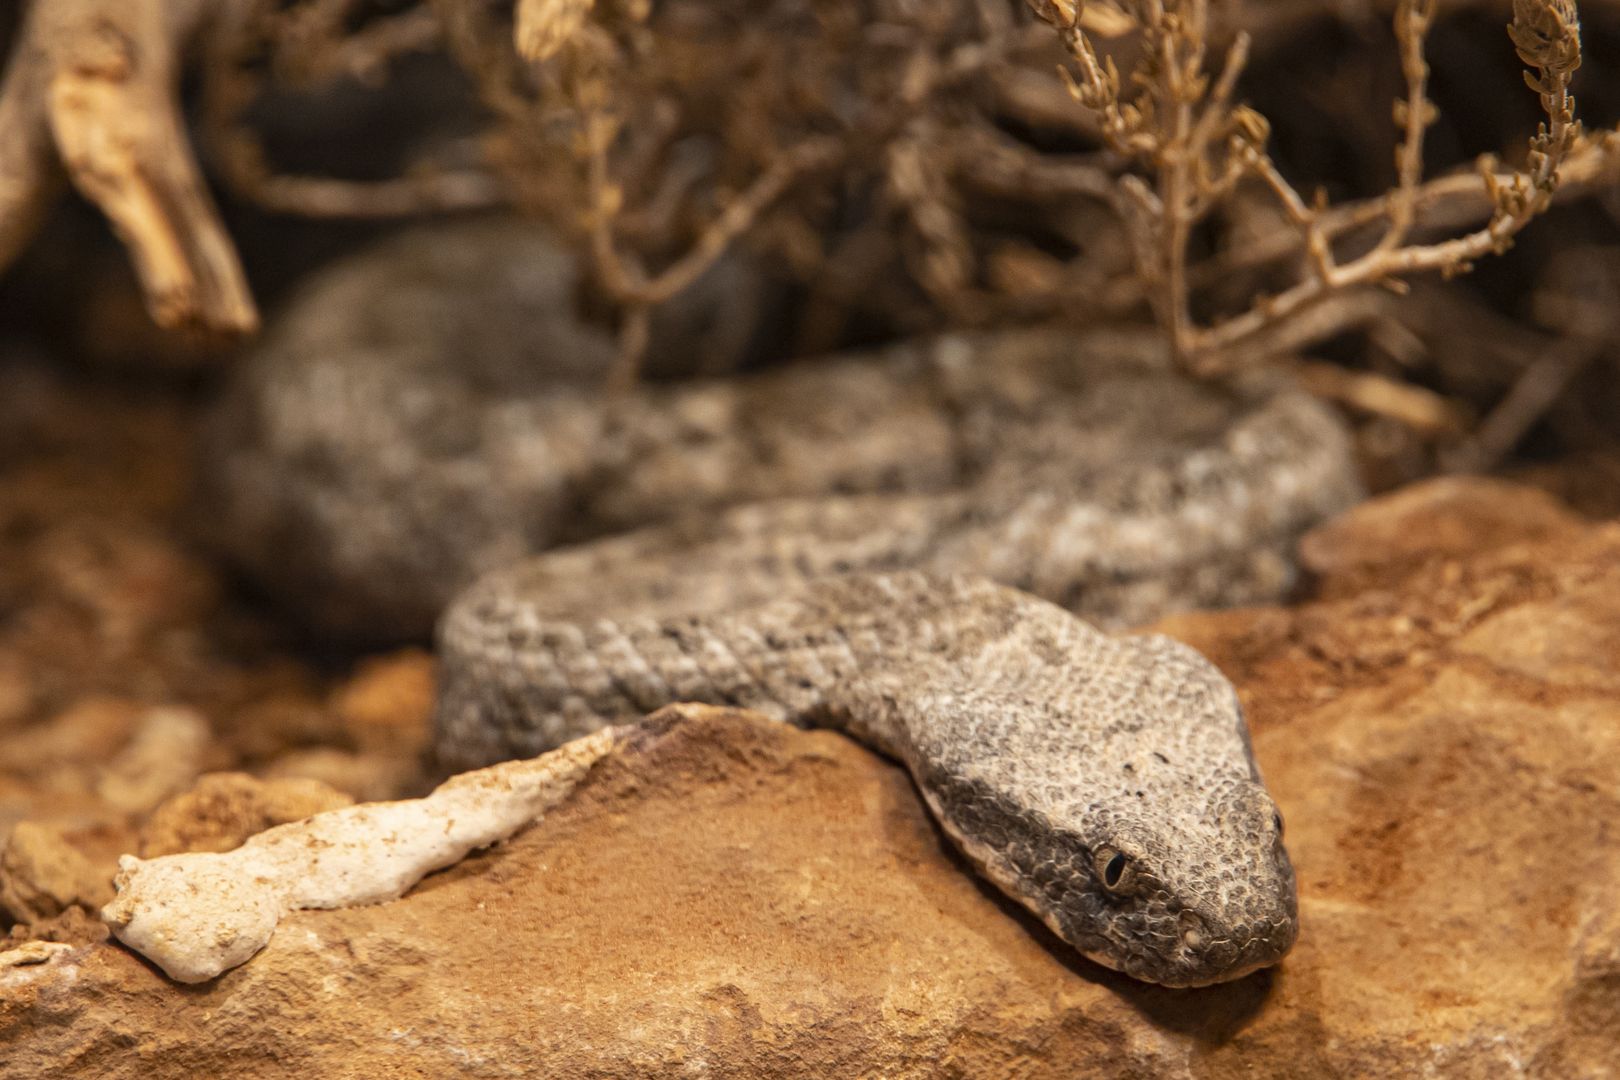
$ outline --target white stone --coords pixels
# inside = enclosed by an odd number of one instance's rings
[[[229,853],[183,853],[145,860],[125,854],[115,882],[119,894],[101,913],[118,938],[182,983],[204,982],[246,961],[267,944],[282,917],[292,910],[336,908],[395,900],[429,872],[454,864],[471,851],[507,837],[563,800],[596,762],[616,747],[622,729],[608,728],[532,760],[508,762],[453,777],[423,799],[350,806],[266,830]]]

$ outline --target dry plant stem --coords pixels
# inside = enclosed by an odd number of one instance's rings
[[[514,14],[514,37],[519,54],[530,61],[543,61],[556,54],[581,29],[596,0],[518,0]]]
[[[741,194],[729,202],[686,253],[651,279],[633,257],[620,254],[613,238],[614,214],[607,209],[618,202],[607,180],[605,153],[593,151],[588,168],[594,213],[591,232],[592,253],[606,288],[626,309],[621,330],[619,356],[609,382],[618,391],[628,390],[636,380],[648,340],[650,309],[673,298],[695,282],[735,239],[752,226],[760,214],[798,178],[808,172],[833,164],[843,155],[843,145],[832,138],[812,138],[780,157]]]
[[[913,276],[941,304],[953,305],[964,319],[971,317],[963,308],[972,306],[969,290],[974,264],[972,245],[954,197],[933,148],[942,141],[936,127],[921,118],[911,126],[906,135],[890,145],[885,169],[891,194],[900,207],[921,247],[914,261]]]
[[[1512,174],[1511,186],[1498,186],[1494,172],[1487,169],[1481,182],[1496,207],[1486,226],[1462,237],[1429,245],[1403,246],[1414,221],[1420,197],[1423,133],[1434,117],[1426,95],[1427,68],[1421,44],[1432,16],[1432,0],[1402,0],[1397,11],[1397,31],[1409,93],[1396,112],[1403,129],[1397,156],[1399,183],[1388,199],[1386,232],[1370,251],[1346,264],[1337,264],[1315,210],[1299,214],[1304,201],[1261,152],[1251,149],[1256,173],[1272,188],[1289,212],[1303,227],[1313,271],[1305,280],[1233,318],[1197,333],[1188,354],[1196,370],[1213,375],[1266,356],[1252,344],[1270,325],[1290,319],[1335,293],[1378,283],[1394,286],[1406,276],[1427,271],[1460,272],[1482,255],[1505,250],[1512,237],[1548,206],[1558,183],[1558,169],[1579,136],[1568,84],[1579,54],[1572,7],[1565,13],[1554,0],[1519,0],[1521,9],[1567,15],[1567,37],[1556,43],[1574,52],[1573,64],[1565,57],[1537,58],[1520,46],[1521,57],[1538,71],[1537,85],[1548,123],[1533,142],[1529,171]],[[1516,11],[1514,31],[1519,34],[1522,11]]]
[[[246,151],[247,142],[221,145],[219,157],[223,173],[237,191],[268,210],[314,218],[385,219],[436,213],[464,212],[502,206],[508,201],[504,188],[491,173],[469,170],[439,172],[429,168],[384,181],[351,181],[333,178],[274,173],[259,165],[263,155]]]
[[[346,4],[321,21],[306,17],[293,23],[280,35],[283,46],[276,51],[275,70],[291,84],[312,84],[343,76],[366,82],[380,77],[390,59],[404,54],[429,50],[441,43],[442,33],[438,17],[427,8],[412,8],[394,16],[373,21],[348,34],[342,25],[350,6]]]
[[[1444,457],[1443,465],[1447,472],[1485,472],[1497,466],[1519,444],[1530,429],[1553,405],[1575,377],[1596,357],[1605,350],[1606,339],[1583,336],[1562,341],[1525,370],[1509,392],[1484,419],[1466,442]]]
[[[1078,197],[1090,198],[1115,206],[1119,201],[1117,181],[1108,168],[1091,156],[1053,154],[1035,150],[985,123],[957,130],[949,141],[936,150],[945,155],[951,174],[981,193],[1007,198],[1031,199],[1045,201]]]
[[[1427,389],[1366,371],[1352,371],[1331,363],[1316,361],[1297,361],[1289,366],[1303,386],[1318,396],[1341,403],[1363,412],[1393,419],[1407,427],[1431,437],[1454,437],[1465,430],[1467,411],[1454,402]]]
[[[1157,35],[1164,83],[1160,107],[1172,117],[1167,143],[1161,150],[1159,164],[1160,191],[1159,206],[1163,221],[1161,235],[1168,328],[1178,356],[1183,354],[1183,344],[1192,332],[1186,280],[1187,248],[1196,198],[1192,175],[1194,156],[1201,148],[1194,145],[1193,103],[1187,82],[1201,77],[1206,9],[1203,0],[1195,0],[1188,6],[1185,38],[1168,32]],[[1164,15],[1160,0],[1148,0],[1162,24]],[[1185,43],[1185,56],[1177,46],[1178,40]]]
[[[589,205],[589,244],[599,281],[609,296],[623,308],[619,357],[609,385],[622,390],[634,384],[647,342],[647,311],[686,290],[793,185],[809,174],[830,170],[849,157],[856,147],[881,146],[903,133],[919,106],[936,91],[976,73],[1003,57],[1014,40],[1012,36],[993,36],[987,41],[957,48],[942,61],[916,68],[889,110],[863,129],[845,136],[811,136],[773,157],[769,166],[727,204],[683,254],[658,273],[649,276],[637,257],[621,252],[616,233],[624,195],[613,179],[609,155],[619,131],[618,121],[607,110],[598,88],[577,77],[570,80],[572,97],[582,134]]]
[[[828,136],[805,140],[777,158],[748,188],[728,202],[688,251],[651,279],[619,257],[613,242],[610,215],[598,215],[593,224],[593,250],[605,274],[605,283],[616,299],[626,303],[653,306],[666,302],[693,284],[739,235],[747,231],[769,205],[802,175],[832,165],[843,156],[844,148],[840,141]],[[592,167],[591,185],[599,207],[611,201],[604,161]]]
[[[181,122],[177,100],[180,56],[186,44],[212,22],[231,18],[237,5],[188,0],[38,0],[28,14],[0,102],[0,143],[8,165],[0,192],[0,264],[17,253],[48,205],[59,164],[73,184],[105,213],[130,250],[154,320],[163,327],[192,327],[225,334],[248,333],[257,327],[257,313],[233,247],[204,184]]]
[[[1423,44],[1432,21],[1434,0],[1401,0],[1396,17],[1396,30],[1400,48],[1402,70],[1407,86],[1407,97],[1396,107],[1396,119],[1401,128],[1401,138],[1396,152],[1397,186],[1389,195],[1388,227],[1377,245],[1363,259],[1371,263],[1388,255],[1403,243],[1413,223],[1418,190],[1422,182],[1425,132],[1435,118],[1435,112],[1427,97],[1428,66],[1424,55]]]
[[[203,126],[214,162],[235,191],[269,210],[318,218],[380,219],[483,209],[504,204],[508,195],[491,173],[476,169],[443,170],[421,165],[401,176],[377,182],[278,173],[271,168],[261,140],[239,119],[261,91],[260,76],[250,73],[244,59],[261,40],[273,46],[272,66],[294,82],[315,82],[339,76],[366,77],[380,72],[398,54],[425,48],[441,40],[439,19],[426,9],[413,9],[345,35],[341,25],[354,6],[353,0],[340,0],[299,8],[280,16],[264,7],[264,0],[245,0],[256,5],[253,32],[216,36],[211,42],[204,85]]]
[[[1568,84],[1580,60],[1579,33],[1571,0],[1516,0],[1510,35],[1522,61],[1535,72],[1525,78],[1539,94],[1547,123],[1532,141],[1527,167],[1500,178],[1493,161],[1483,161],[1474,183],[1493,207],[1487,225],[1463,236],[1426,245],[1409,243],[1422,204],[1439,194],[1423,185],[1424,136],[1436,113],[1428,98],[1424,39],[1434,16],[1434,0],[1398,0],[1395,23],[1406,90],[1397,107],[1396,187],[1375,205],[1334,214],[1318,201],[1307,201],[1280,172],[1265,150],[1266,121],[1245,107],[1231,108],[1229,96],[1246,55],[1246,40],[1238,36],[1212,93],[1203,72],[1208,0],[1135,0],[1127,7],[1139,25],[1144,59],[1131,77],[1141,93],[1131,99],[1122,96],[1122,79],[1111,63],[1101,60],[1070,0],[1028,0],[1038,16],[1056,27],[1078,70],[1070,91],[1095,117],[1110,146],[1153,172],[1156,193],[1126,179],[1123,188],[1132,198],[1125,225],[1136,249],[1142,286],[1182,363],[1200,374],[1216,375],[1269,357],[1268,343],[1288,336],[1277,331],[1331,298],[1377,284],[1399,291],[1409,275],[1427,271],[1464,272],[1481,255],[1505,250],[1515,235],[1548,206],[1558,185],[1560,168],[1580,141]],[[1188,313],[1193,274],[1186,265],[1187,242],[1192,227],[1246,175],[1254,176],[1276,197],[1299,237],[1277,251],[1304,249],[1306,273],[1297,284],[1209,327],[1196,327]],[[1340,264],[1333,243],[1341,230],[1381,222],[1384,230],[1369,250]]]
[[[52,142],[44,107],[49,73],[49,55],[37,44],[33,18],[25,28],[0,88],[0,269],[9,264],[32,237],[50,204],[59,192],[64,176]]]
[[[1408,234],[1466,227],[1491,216],[1496,208],[1489,185],[1482,184],[1478,170],[1434,178],[1417,189],[1413,202],[1414,219]],[[1567,154],[1559,170],[1554,202],[1589,194],[1595,187],[1615,183],[1620,177],[1620,133],[1609,131],[1596,136],[1583,136]],[[1189,282],[1196,289],[1240,272],[1296,255],[1308,238],[1302,231],[1275,230],[1254,241],[1215,256],[1190,269]],[[1317,235],[1335,243],[1383,220],[1388,208],[1388,195],[1338,206],[1316,213]],[[1515,174],[1508,171],[1496,171],[1492,182],[1497,189],[1511,188]],[[1307,216],[1311,211],[1301,203],[1292,208]]]
[[[481,5],[470,4],[460,0],[425,0],[437,19],[446,47],[460,68],[475,80],[483,103],[501,118],[520,126],[533,122],[538,111],[518,89],[524,82],[522,64],[516,55],[501,47],[506,35],[498,31],[490,12]]]

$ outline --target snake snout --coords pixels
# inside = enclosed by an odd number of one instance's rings
[[[1167,985],[1192,987],[1233,980],[1278,962],[1291,949],[1297,934],[1297,908],[1291,888],[1277,894],[1272,903],[1222,915],[1184,909],[1176,914],[1178,940],[1170,971],[1162,981]]]

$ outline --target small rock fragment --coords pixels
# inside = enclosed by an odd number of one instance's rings
[[[0,728],[8,728],[27,716],[33,706],[36,693],[25,664],[20,657],[0,651]]]
[[[204,717],[192,709],[171,707],[151,709],[141,719],[133,738],[103,772],[96,786],[97,794],[114,808],[130,814],[144,813],[172,794],[187,787],[203,769],[204,757],[210,746],[210,728]]]
[[[1435,556],[1468,557],[1509,544],[1538,541],[1574,534],[1585,524],[1575,512],[1551,494],[1511,482],[1481,477],[1447,477],[1411,485],[1393,494],[1365,502],[1306,533],[1299,546],[1302,566],[1320,576],[1340,575],[1360,583],[1353,571],[1370,569],[1386,575],[1391,567]]]
[[[84,790],[93,785],[94,763],[111,759],[129,739],[143,708],[138,703],[104,696],[88,696],[48,719],[9,734],[0,744],[0,771],[29,777],[32,783],[46,790]]]
[[[621,729],[607,728],[532,760],[509,762],[453,777],[423,799],[348,807],[270,829],[228,853],[187,853],[146,860],[124,855],[116,881],[119,896],[101,912],[117,937],[182,983],[204,982],[246,961],[267,944],[282,916],[295,909],[344,907],[394,900],[429,872],[453,864],[469,852],[505,838],[564,799],[597,761],[611,752],[624,734]]]
[[[18,947],[0,952],[0,969],[46,963],[56,956],[66,952],[71,952],[74,946],[58,942],[30,941]]]
[[[145,858],[190,851],[221,852],[231,850],[265,829],[352,804],[353,798],[316,779],[294,777],[261,780],[243,772],[204,774],[192,788],[163,802],[153,813],[140,833],[140,854]]]
[[[55,917],[74,904],[93,909],[99,907],[112,896],[110,879],[75,848],[56,829],[26,820],[14,828],[0,856],[0,916],[17,923],[31,923]]]
[[[353,676],[335,691],[330,704],[356,745],[362,751],[412,756],[422,753],[431,737],[431,721],[435,700],[435,667],[431,655],[419,649],[409,649],[363,662]]]
[[[406,757],[375,753],[358,753],[331,747],[312,747],[282,753],[265,765],[261,772],[268,779],[296,778],[314,780],[349,796],[351,800],[367,802],[392,800],[421,792],[427,787],[429,780],[421,757],[414,755]]]

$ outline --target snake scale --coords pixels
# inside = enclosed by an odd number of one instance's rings
[[[1330,412],[1284,381],[1261,375],[1210,386],[1175,376],[1155,340],[1140,334],[1030,330],[956,335],[731,377],[650,384],[624,397],[601,392],[608,342],[566,314],[574,266],[540,231],[482,225],[412,233],[317,277],[239,374],[214,420],[207,459],[212,512],[228,551],[268,589],[325,632],[370,640],[419,636],[441,612],[437,747],[444,762],[465,767],[533,753],[677,700],[743,705],[785,722],[836,727],[906,765],[940,825],[981,872],[1086,956],[1140,979],[1178,987],[1222,981],[1277,961],[1296,937],[1295,888],[1276,809],[1260,781],[1234,690],[1207,660],[1162,636],[1111,637],[1086,624],[1133,625],[1174,609],[1274,600],[1293,582],[1292,547],[1302,530],[1359,497],[1347,436]],[[693,308],[686,329],[724,320],[722,308]]]

